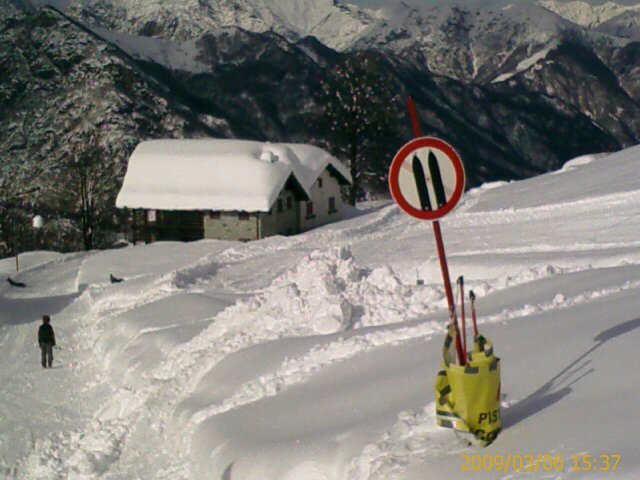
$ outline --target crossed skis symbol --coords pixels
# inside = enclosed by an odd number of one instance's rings
[[[429,211],[433,210],[425,173],[421,160],[414,154],[412,162],[412,167],[418,193],[420,204],[423,211]],[[441,208],[447,203],[445,191],[439,164],[435,154],[430,150],[428,156],[428,167],[431,181],[436,199],[437,209]]]

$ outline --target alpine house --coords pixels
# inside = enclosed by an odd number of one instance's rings
[[[318,147],[302,144],[282,144],[222,139],[147,140],[138,145],[130,157],[123,184],[116,201],[116,207],[131,210],[131,237],[132,242],[164,240],[192,241],[204,238],[247,241],[280,234],[285,235],[295,234],[340,219],[341,203],[340,185],[351,184],[351,177],[346,167],[334,157]]]

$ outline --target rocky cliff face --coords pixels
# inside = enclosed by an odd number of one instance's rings
[[[332,66],[367,49],[373,55],[401,98],[411,94],[418,102],[426,134],[442,136],[460,149],[471,185],[490,180],[521,178],[554,169],[573,156],[635,144],[640,140],[640,43],[604,31],[607,23],[632,10],[603,14],[580,25],[534,3],[426,7],[398,3],[382,11],[363,10],[331,0],[228,0],[221,2],[134,2],[125,0],[63,1],[42,9],[32,3],[0,0],[0,191],[6,200],[23,191],[41,187],[23,199],[28,208],[50,210],[49,240],[60,239],[63,226],[67,233],[62,242],[75,249],[73,217],[60,210],[61,179],[69,159],[91,141],[101,147],[103,167],[113,180],[100,194],[101,203],[112,208],[131,149],[146,138],[208,136],[308,142],[331,147],[331,135],[317,120],[319,109],[315,93]],[[365,164],[369,191],[386,191],[387,152]],[[397,113],[395,147],[412,136],[405,114]]]
[[[28,14],[5,3],[0,28],[0,183],[3,203],[19,204],[24,213],[41,212],[48,215],[47,232],[51,231],[50,240],[56,238],[53,231],[70,230],[68,240],[75,247],[70,221],[71,211],[55,211],[73,185],[68,185],[68,162],[91,141],[102,147],[102,167],[113,179],[99,195],[100,201],[111,202],[122,178],[128,155],[141,137],[179,137],[196,133],[218,135],[226,134],[223,121],[219,128],[213,121],[204,126],[192,112],[172,102],[159,85],[143,73],[121,52],[53,12],[47,10]],[[21,198],[20,192],[40,189]],[[65,245],[52,245],[59,249]]]

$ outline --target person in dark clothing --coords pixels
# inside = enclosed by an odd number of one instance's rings
[[[42,368],[46,368],[48,362],[48,367],[51,368],[53,359],[53,348],[56,344],[55,340],[55,336],[53,328],[50,324],[50,315],[43,315],[42,320],[42,324],[38,330],[38,341],[42,352],[41,359]]]

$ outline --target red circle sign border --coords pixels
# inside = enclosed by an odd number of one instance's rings
[[[443,217],[453,210],[459,201],[463,193],[465,182],[465,177],[464,168],[460,157],[451,145],[435,137],[420,137],[414,139],[407,143],[398,151],[393,160],[390,168],[388,181],[391,193],[394,200],[404,212],[412,216],[424,220],[436,220]],[[399,173],[404,161],[412,152],[421,148],[429,148],[429,147],[441,150],[451,161],[454,167],[457,181],[453,194],[445,206],[437,210],[427,211],[417,209],[410,205],[401,193],[399,186]]]

